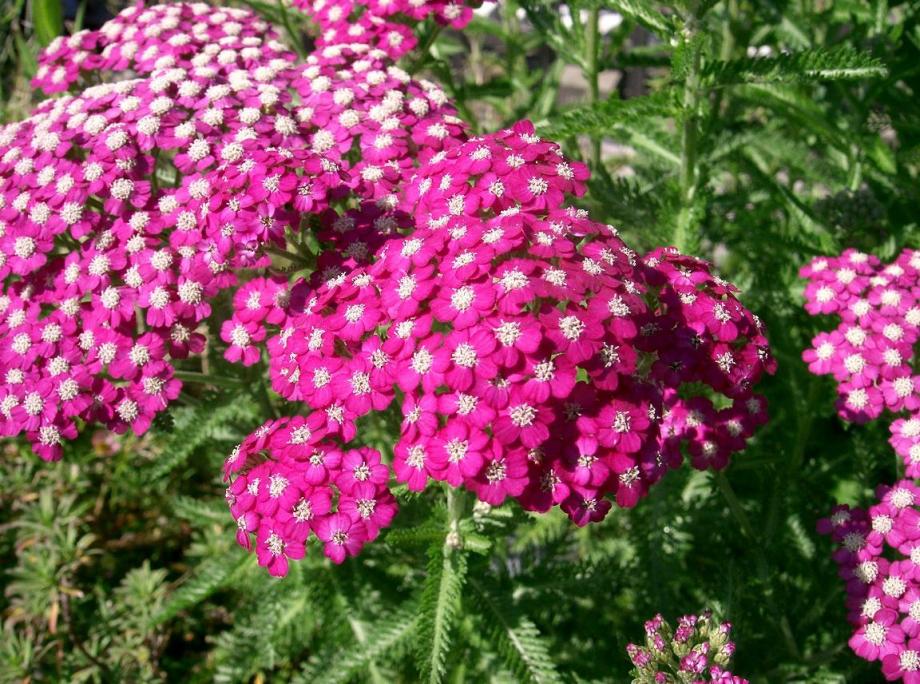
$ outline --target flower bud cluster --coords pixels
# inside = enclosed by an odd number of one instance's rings
[[[680,618],[676,629],[672,629],[660,614],[645,623],[646,640],[644,646],[628,643],[627,652],[635,668],[632,674],[632,684],[702,684],[708,682],[716,682],[720,684],[748,684],[748,680],[732,674],[727,669],[736,647],[729,639],[732,625],[728,622],[716,623],[709,612],[698,615],[687,615]]]

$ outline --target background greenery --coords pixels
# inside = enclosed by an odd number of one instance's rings
[[[917,216],[920,162],[920,10],[912,3],[833,1],[571,2],[567,14],[554,1],[505,2],[461,33],[419,27],[428,52],[408,66],[445,84],[465,117],[482,131],[525,117],[591,165],[594,175],[585,204],[595,218],[615,223],[635,249],[671,243],[715,262],[721,275],[742,287],[744,303],[764,319],[781,370],[764,384],[773,418],[724,474],[675,471],[632,511],[614,510],[603,523],[578,530],[561,515],[526,515],[512,504],[490,510],[434,486],[420,496],[400,492],[401,511],[392,528],[356,559],[334,569],[314,547],[283,582],[270,579],[236,544],[218,473],[224,455],[266,416],[257,381],[223,389],[193,385],[143,439],[85,433],[58,464],[44,464],[19,443],[6,443],[0,463],[0,615],[0,681],[416,681],[627,681],[626,642],[641,638],[643,621],[658,611],[671,618],[710,607],[734,623],[738,647],[735,670],[757,682],[879,682],[879,670],[848,652],[843,590],[815,523],[835,502],[868,503],[875,484],[897,478],[896,458],[886,442],[888,425],[845,426],[835,417],[832,382],[809,375],[799,356],[822,323],[804,315],[797,269],[813,256],[855,246],[888,259],[905,245],[920,246]],[[43,0],[15,0],[0,9],[0,115],[11,121],[28,110],[35,50],[56,32],[74,29]],[[393,416],[382,416],[359,430],[362,439],[388,453]],[[294,18],[292,34],[308,44],[310,27]],[[277,21],[278,5],[252,1],[251,5]],[[445,532],[460,529],[463,548],[445,545]],[[617,28],[609,29],[609,11],[623,16]]]

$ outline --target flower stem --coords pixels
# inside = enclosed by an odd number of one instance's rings
[[[699,237],[696,229],[697,219],[695,215],[694,206],[699,184],[698,151],[699,131],[700,75],[702,52],[695,40],[695,18],[691,17],[687,21],[685,29],[685,40],[690,46],[691,56],[689,69],[684,86],[683,105],[683,121],[681,127],[680,144],[679,196],[680,208],[673,238],[674,246],[682,252],[691,252],[697,249]]]
[[[185,383],[195,383],[213,385],[211,386],[233,389],[241,388],[242,384],[241,381],[235,378],[211,375],[193,371],[175,370],[174,377]]]
[[[278,5],[283,25],[288,35],[294,49],[302,60],[307,55],[299,35],[295,31],[291,22],[285,0],[278,0]]]
[[[769,610],[775,615],[779,615],[779,623],[787,651],[797,661],[801,656],[790,622],[784,610],[777,604],[774,596],[771,578],[770,567],[763,549],[763,539],[759,538],[752,525],[724,471],[716,471],[713,476],[727,502],[732,514],[735,518],[754,553],[758,576],[764,588],[764,596]]]
[[[467,510],[468,497],[465,491],[446,485],[446,494],[448,514],[448,531],[445,540],[445,550],[449,551],[453,551],[461,549],[463,545],[463,541],[460,529],[460,523]]]
[[[585,53],[584,57],[585,67],[584,75],[588,83],[588,100],[592,105],[599,100],[599,19],[600,9],[598,5],[594,5],[588,12],[585,40]],[[595,168],[599,166],[601,161],[601,138],[592,135],[590,142],[590,161]]]
[[[264,245],[264,250],[269,253],[286,259],[301,266],[308,267],[310,265],[304,257],[297,253],[288,251],[284,249],[276,247],[272,245]]]

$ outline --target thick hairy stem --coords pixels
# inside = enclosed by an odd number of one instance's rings
[[[468,505],[468,496],[466,492],[458,488],[454,488],[447,485],[448,530],[445,540],[445,546],[447,550],[452,551],[461,549],[463,545],[463,541],[460,529],[460,523],[467,511]]]

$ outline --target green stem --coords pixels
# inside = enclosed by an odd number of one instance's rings
[[[446,485],[446,494],[448,514],[448,531],[445,540],[445,551],[455,551],[461,549],[463,545],[463,541],[460,527],[460,523],[467,511],[468,497],[465,491]]]
[[[699,183],[698,157],[700,88],[700,74],[702,55],[700,47],[694,40],[695,30],[695,18],[687,20],[685,40],[691,44],[692,56],[684,87],[683,106],[683,122],[681,126],[680,143],[679,195],[680,205],[673,241],[675,246],[682,252],[695,251],[699,237],[696,233],[696,222],[693,209]]]
[[[193,371],[175,370],[174,377],[185,383],[197,383],[232,389],[237,389],[242,386],[242,382],[235,378],[226,377],[211,375]]]
[[[73,28],[73,32],[76,33],[82,29],[88,0],[81,0],[76,11]]]
[[[417,57],[407,70],[413,74],[418,72],[427,62],[430,56],[430,51],[436,40],[440,34],[443,28],[440,24],[436,24],[434,28],[429,31],[421,45],[416,50]]]
[[[307,56],[299,35],[294,29],[289,16],[287,7],[284,0],[277,0],[282,22],[294,49],[302,60]]]
[[[286,259],[292,262],[305,267],[309,267],[310,265],[304,257],[294,252],[287,251],[287,250],[270,245],[265,245],[264,250],[269,253]]]
[[[588,83],[588,100],[592,105],[599,100],[599,17],[600,9],[598,5],[594,5],[589,11],[586,27],[585,44],[585,53],[584,57],[585,67],[584,75]],[[601,138],[592,134],[590,142],[590,161],[595,168],[601,164]]]
[[[779,616],[780,629],[782,633],[787,651],[797,662],[801,656],[791,625],[785,612],[775,601],[771,579],[770,567],[763,549],[763,540],[756,533],[738,497],[730,483],[724,471],[715,471],[714,477],[731,511],[754,553],[758,576],[764,587],[764,594],[769,612]]]

